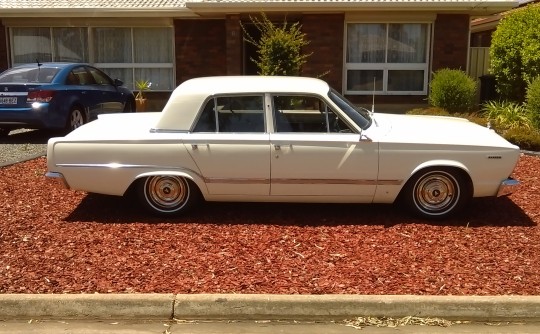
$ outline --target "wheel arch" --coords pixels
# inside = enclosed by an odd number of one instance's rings
[[[403,193],[412,179],[419,173],[424,171],[430,168],[451,169],[451,170],[459,172],[462,177],[467,181],[470,192],[474,194],[474,184],[470,175],[469,169],[462,163],[457,161],[451,160],[431,160],[423,163],[414,168],[406,180],[404,180],[403,184],[397,197],[397,201],[401,198]]]
[[[152,171],[146,172],[136,175],[124,194],[127,194],[131,192],[135,189],[137,184],[147,178],[152,176],[167,175],[183,177],[191,181],[196,185],[200,193],[205,199],[208,192],[206,185],[203,180],[200,176],[193,172],[183,171],[159,170],[161,171]]]

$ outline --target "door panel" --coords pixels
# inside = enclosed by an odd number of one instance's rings
[[[251,133],[247,134],[239,133],[232,134],[220,133],[192,133],[189,140],[185,142],[185,146],[197,165],[206,183],[210,194],[221,195],[269,195],[270,183],[270,154],[269,135],[264,133],[258,134]]]
[[[318,133],[314,134],[298,133],[273,133],[270,138],[272,154],[271,165],[271,195],[281,196],[285,195],[304,196],[348,196],[363,197],[362,201],[370,202],[375,192],[378,169],[377,148],[379,144],[360,140],[360,134],[334,133]]]

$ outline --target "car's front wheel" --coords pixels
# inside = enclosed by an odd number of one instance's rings
[[[147,210],[154,214],[161,216],[175,216],[184,213],[190,209],[198,202],[199,194],[197,187],[193,182],[181,176],[165,175],[158,175],[156,176],[151,176],[139,181],[137,192],[142,205]]]
[[[85,117],[82,108],[75,106],[76,107],[72,107],[68,116],[65,128],[66,132],[68,133],[83,125],[85,122]]]
[[[410,179],[403,190],[402,198],[406,206],[414,213],[422,218],[437,219],[442,219],[447,218],[457,213],[469,202],[472,197],[472,187],[469,179],[464,173],[456,169],[448,168],[429,168],[418,172]]]

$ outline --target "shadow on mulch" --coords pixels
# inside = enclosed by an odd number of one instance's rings
[[[488,226],[496,227],[521,226],[536,226],[537,224],[526,215],[523,210],[508,198],[486,198],[474,199],[464,212],[457,216],[446,220],[423,220],[414,217],[396,205],[376,204],[307,204],[285,203],[222,203],[210,202],[202,203],[185,215],[177,218],[161,218],[152,216],[140,208],[136,199],[94,194],[88,194],[71,214],[64,220],[72,222],[123,223],[171,224],[178,223],[216,224],[266,224],[287,226],[291,225],[302,226],[375,225],[390,227],[401,224],[424,224],[438,226],[466,226],[470,228]]]

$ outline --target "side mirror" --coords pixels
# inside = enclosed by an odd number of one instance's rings
[[[122,86],[124,84],[123,81],[122,81],[118,79],[114,79],[114,85],[117,86]]]

